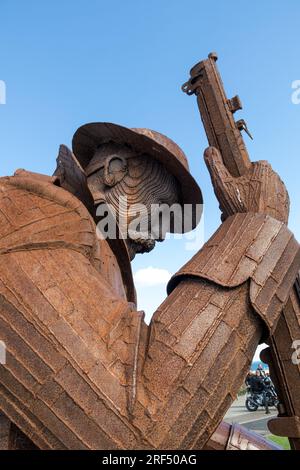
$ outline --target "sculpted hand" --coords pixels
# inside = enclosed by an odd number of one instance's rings
[[[223,222],[228,216],[241,212],[254,212],[267,214],[287,224],[289,211],[289,196],[284,184],[277,173],[273,171],[271,166],[266,160],[251,163],[251,168],[243,176],[237,177],[233,177],[226,168],[224,164],[219,150],[213,147],[208,147],[204,153],[204,159],[209,171],[216,196],[219,202],[222,213],[221,218]]]

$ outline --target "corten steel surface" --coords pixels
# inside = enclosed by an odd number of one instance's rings
[[[222,283],[218,271],[227,272],[226,281],[228,285],[235,285],[239,277],[251,273],[250,297],[254,308],[264,318],[270,329],[270,335],[268,341],[271,347],[263,352],[263,357],[270,367],[271,376],[278,389],[280,401],[279,418],[271,420],[269,424],[270,430],[275,434],[289,437],[291,449],[300,449],[300,377],[299,364],[292,362],[292,346],[300,335],[300,277],[295,275],[299,266],[299,251],[297,243],[283,225],[274,220],[287,224],[289,208],[289,197],[284,185],[269,163],[265,161],[251,163],[240,132],[244,130],[251,136],[243,119],[235,122],[233,114],[242,107],[238,96],[228,101],[216,64],[217,57],[215,53],[210,53],[208,58],[192,68],[190,80],[183,85],[182,90],[188,94],[196,94],[199,109],[210,146],[205,152],[204,157],[209,171],[216,196],[219,201],[223,220],[237,212],[263,212],[275,218],[267,220],[257,238],[263,238],[265,243],[264,253],[256,249],[256,240],[253,246],[248,247],[238,262],[236,255],[244,244],[244,240],[235,241],[235,252],[225,256],[224,260],[213,273],[211,269],[211,260],[205,260],[201,267],[192,260],[177,274],[177,279],[191,271],[196,271],[196,274]],[[225,222],[216,237],[216,244],[212,241],[205,245],[210,258],[223,251],[226,244]],[[238,265],[238,272],[232,272],[232,266]],[[273,225],[268,235],[266,229],[269,224]],[[291,279],[295,279],[294,287],[289,286]],[[242,238],[248,240],[249,232]],[[177,282],[175,277],[170,284]],[[243,232],[242,226],[237,232]],[[229,227],[234,227],[232,220]]]
[[[291,291],[288,301],[279,320],[275,331],[269,340],[270,349],[264,350],[262,355],[265,362],[269,364],[272,377],[278,390],[281,401],[279,409],[279,419],[272,419],[269,423],[270,430],[275,434],[289,436],[292,449],[300,450],[300,365],[291,361],[292,342],[299,340],[300,297],[295,286]]]
[[[73,151],[82,166],[89,174],[104,165],[100,159],[91,165],[95,152],[101,143],[105,143],[112,141],[121,145],[125,144],[135,149],[135,156],[147,154],[159,162],[179,181],[181,189],[182,197],[181,203],[186,204],[202,204],[203,200],[200,188],[190,173],[187,159],[184,153],[177,144],[163,134],[152,130],[141,128],[136,128],[130,129],[111,123],[89,123],[79,128],[74,135],[72,143]],[[198,224],[199,219],[194,221],[193,228]]]
[[[266,162],[251,163],[233,128],[227,142],[237,139],[235,149],[222,159],[223,147],[208,150],[204,155],[225,222],[204,246],[170,282],[169,295],[155,313],[149,326],[145,325],[143,312],[137,311],[130,261],[135,255],[153,249],[152,241],[102,240],[96,237],[96,206],[108,202],[114,204],[118,196],[127,195],[132,203],[140,202],[146,193],[147,204],[156,203],[161,194],[171,202],[176,196],[179,203],[202,201],[200,189],[188,191],[187,182],[197,185],[188,175],[188,168],[178,147],[168,139],[152,131],[130,130],[120,126],[95,123],[78,129],[73,141],[75,156],[66,146],[61,146],[55,176],[49,177],[20,170],[14,176],[0,179],[0,331],[7,348],[7,363],[0,366],[0,427],[1,445],[6,448],[75,449],[142,449],[265,448],[269,445],[238,427],[229,428],[220,422],[243,382],[258,344],[267,338],[276,344],[276,362],[283,370],[288,387],[299,386],[299,378],[284,360],[279,326],[282,321],[290,328],[290,341],[299,331],[299,305],[295,303],[293,287],[299,267],[299,246],[286,226],[288,215],[288,195],[281,180]],[[293,433],[297,433],[298,400],[291,389],[292,407],[284,412],[295,416]],[[233,159],[242,176],[236,177],[226,168]],[[118,166],[111,165],[112,160],[118,160]],[[228,106],[233,110],[235,99]]]
[[[242,176],[250,167],[250,160],[240,130],[244,130],[249,133],[246,124],[244,120],[234,121],[233,114],[237,111],[243,108],[239,97],[237,96],[231,99],[227,99],[221,78],[216,65],[217,57],[216,53],[211,53],[206,60],[201,61],[192,68],[190,72],[190,79],[182,86],[182,90],[190,95],[196,93],[198,104],[202,120],[208,140],[210,146],[214,147],[220,151],[225,165],[232,176]]]

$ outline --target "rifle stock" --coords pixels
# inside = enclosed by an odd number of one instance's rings
[[[244,130],[250,135],[244,120],[235,121],[233,115],[237,110],[242,109],[242,105],[238,95],[231,99],[227,99],[221,78],[216,65],[217,57],[215,53],[211,53],[206,60],[201,61],[192,68],[190,72],[190,79],[182,86],[182,90],[189,95],[196,93],[199,110],[208,140],[210,146],[214,146],[220,151],[225,165],[229,171],[233,176],[241,176],[250,168],[251,162],[240,130]]]

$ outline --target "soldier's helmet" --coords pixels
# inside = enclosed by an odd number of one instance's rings
[[[151,130],[143,128],[128,128],[111,123],[98,122],[100,123],[89,123],[78,128],[73,137],[72,145],[74,153],[79,162],[88,175],[98,170],[102,166],[101,162],[90,164],[97,149],[104,143],[113,142],[119,144],[125,144],[134,150],[137,155],[141,155],[146,154],[154,158],[162,164],[178,181],[181,191],[181,200],[177,202],[180,203],[184,210],[189,210],[191,215],[191,219],[190,229],[195,228],[200,219],[201,215],[203,200],[201,190],[197,183],[190,173],[187,159],[184,153],[176,143],[161,133]]]

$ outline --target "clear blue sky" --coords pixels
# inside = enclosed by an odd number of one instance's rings
[[[72,135],[78,126],[91,121],[111,121],[128,126],[149,127],[165,133],[179,144],[187,154],[192,172],[203,189],[205,204],[205,239],[219,226],[219,210],[202,157],[203,151],[207,144],[198,113],[194,97],[188,97],[181,92],[180,86],[187,79],[189,68],[213,50],[218,51],[220,68],[229,98],[238,92],[245,107],[238,116],[245,119],[254,137],[253,143],[245,136],[252,160],[268,159],[287,185],[291,199],[290,226],[299,239],[300,189],[299,155],[300,151],[300,106],[291,103],[292,82],[300,78],[299,41],[300,23],[300,0],[277,1],[271,0],[244,2],[231,0],[210,2],[198,0],[186,2],[175,0],[88,0],[54,0],[47,2],[32,0],[1,0],[0,7],[0,79],[5,81],[7,88],[7,105],[0,105],[0,175],[12,174],[18,166],[50,175],[53,171],[59,143],[71,144]],[[149,266],[174,272],[192,255],[185,250],[183,241],[173,240],[160,245],[151,254],[138,257],[134,263],[134,271]],[[150,311],[164,296],[165,285],[140,289],[140,306]]]

